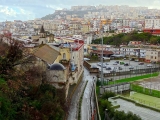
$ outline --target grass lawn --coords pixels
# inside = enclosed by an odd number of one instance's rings
[[[155,97],[159,97],[160,99],[160,91],[158,90],[153,90],[153,88],[151,93],[151,90],[149,88],[145,88],[141,86],[135,84],[131,84],[131,89],[132,91],[136,91],[136,92],[148,95]]]
[[[129,97],[140,102],[141,103],[148,105],[153,107],[160,108],[160,98],[154,97],[147,95],[139,93],[135,93]]]
[[[139,80],[146,78],[150,78],[151,76],[154,77],[159,75],[159,73],[154,73],[151,75],[152,74],[148,74],[140,76],[139,76],[128,78],[122,79],[120,80],[116,80],[115,83],[122,83],[127,82],[131,82]],[[109,85],[114,84],[114,81],[110,81],[109,84]]]

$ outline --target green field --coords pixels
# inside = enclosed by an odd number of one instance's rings
[[[131,82],[139,80],[146,78],[154,77],[159,75],[159,73],[154,73],[152,74],[148,74],[140,76],[133,77],[129,78],[122,79],[120,80],[116,80],[115,83],[122,83],[127,82]],[[110,81],[109,84],[109,85],[114,84],[114,81]]]
[[[143,104],[145,104],[149,106],[155,107],[156,108],[160,108],[160,98],[154,97],[147,95],[139,93],[135,93],[128,98],[130,98],[135,100]]]
[[[132,91],[136,91],[136,92],[148,95],[155,97],[159,97],[160,99],[160,91],[156,90],[151,89],[153,90],[148,89],[150,88],[145,88],[141,86],[135,84],[131,84],[131,89]]]

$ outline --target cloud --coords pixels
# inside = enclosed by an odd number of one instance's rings
[[[1,21],[10,20],[17,20],[18,19],[23,20],[34,19],[35,17],[34,13],[33,13],[30,11],[24,10],[23,8],[19,7],[14,7],[10,8],[9,6],[2,6],[1,4],[0,9],[0,15],[1,13],[0,19]]]
[[[7,6],[0,6],[0,12],[1,14],[5,14],[9,16],[14,16],[15,18],[16,14],[16,10],[15,12],[12,8],[10,8]]]

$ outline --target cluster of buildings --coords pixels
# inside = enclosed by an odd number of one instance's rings
[[[102,51],[103,48],[103,56],[106,57],[112,57],[117,58],[115,57],[119,58],[119,57],[123,58],[127,57],[131,59],[131,58],[138,59],[141,61],[148,62],[148,63],[153,62],[159,63],[160,61],[160,49],[159,49],[160,47],[156,45],[142,45],[144,44],[140,41],[130,41],[130,43],[126,46],[122,46],[118,48],[111,45],[103,45],[103,46],[99,44],[100,45],[94,44],[92,44],[88,45],[88,54],[96,55],[100,57],[101,57]]]
[[[67,10],[66,9],[60,10],[56,10],[54,14],[50,16],[51,17],[46,20],[44,16],[44,19],[39,19],[24,21],[19,20],[9,21],[0,22],[0,33],[4,33],[8,31],[13,34],[11,35],[13,36],[21,38],[27,38],[38,34],[39,30],[41,27],[41,25],[43,25],[45,30],[49,33],[51,33],[55,35],[56,36],[71,36],[76,34],[78,35],[82,35],[86,33],[94,32],[95,34],[99,34],[99,31],[103,28],[104,33],[105,32],[112,31],[117,34],[120,33],[128,33],[134,30],[144,31],[148,32],[152,32],[153,34],[157,34],[157,32],[155,31],[160,28],[159,23],[159,18],[160,10],[156,9],[149,9],[146,7],[140,7],[118,6],[108,6],[100,5],[98,6],[72,6],[71,9]],[[152,30],[148,31],[148,29],[156,29],[156,30]]]
[[[44,26],[42,26],[39,33],[38,37],[40,38],[36,39],[36,43],[33,39],[31,42],[26,44],[32,44],[36,45],[33,47],[33,54],[45,64],[45,67],[48,66],[46,70],[48,82],[57,88],[60,89],[64,88],[66,92],[66,97],[68,94],[68,93],[70,85],[77,84],[78,81],[83,72],[83,60],[84,42],[83,40],[75,39],[69,39],[67,38],[62,40],[58,38],[54,38],[54,36],[53,34],[47,35],[43,27]],[[36,46],[42,46],[40,47],[35,47]]]
[[[44,20],[40,19],[24,21],[17,20],[0,22],[0,33],[13,38],[22,42],[24,46],[29,49],[32,49],[33,53],[44,66],[48,66],[46,70],[47,72],[48,81],[56,87],[59,88],[66,88],[66,96],[67,96],[70,85],[77,83],[83,71],[83,55],[101,55],[101,51],[103,48],[103,56],[109,57],[113,55],[134,56],[134,57],[143,58],[147,62],[160,62],[160,50],[150,48],[155,46],[146,46],[141,43],[141,41],[132,41],[127,45],[133,47],[121,46],[118,49],[110,45],[97,45],[91,44],[93,40],[102,37],[100,30],[104,32],[103,36],[110,36],[115,34],[124,33],[128,33],[135,30],[140,31],[149,32],[155,35],[160,35],[160,17],[158,17],[160,10],[154,9],[149,9],[145,7],[114,6],[106,6],[100,5],[98,6],[72,6],[70,10],[60,10],[55,11],[56,16],[50,20]],[[81,15],[77,14],[67,14],[67,11],[71,12],[76,11],[80,11],[85,13]]]

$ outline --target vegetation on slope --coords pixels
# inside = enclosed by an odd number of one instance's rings
[[[128,33],[123,33],[112,36],[106,37],[103,38],[103,43],[106,44],[114,45],[118,47],[123,44],[124,45],[128,45],[129,41],[141,41],[145,44],[149,43],[152,44],[160,44],[160,36],[154,36],[149,33],[139,33],[135,31],[134,32]],[[101,42],[101,38],[95,40],[94,39],[93,44],[100,44]]]
[[[65,114],[68,110],[66,102],[64,98],[65,98],[65,94],[63,89],[59,90],[47,83],[46,77],[45,73],[41,67],[42,66],[35,66],[33,57],[29,52],[24,49],[23,48],[22,44],[10,39],[10,45],[8,45],[1,40],[0,45],[0,120],[61,120],[65,119]]]

